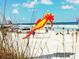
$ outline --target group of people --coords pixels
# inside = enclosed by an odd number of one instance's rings
[[[48,32],[48,28],[46,26],[45,32],[47,33]],[[32,33],[33,37],[35,36],[35,32]]]

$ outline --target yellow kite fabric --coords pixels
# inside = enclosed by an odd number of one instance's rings
[[[49,21],[52,28],[52,23],[54,19],[54,15],[50,13],[48,13],[44,15],[46,16],[43,17],[43,19],[38,19],[38,21],[36,23],[34,28],[22,39],[24,39],[28,38],[30,35],[38,29],[43,28],[47,23]]]

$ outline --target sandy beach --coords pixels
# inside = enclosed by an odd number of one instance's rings
[[[10,46],[13,41],[13,46],[14,46],[16,50],[17,48],[17,43],[19,48],[18,50],[21,52],[24,51],[26,54],[28,51],[28,56],[31,57],[38,57],[46,55],[47,55],[51,56],[50,55],[52,56],[48,58],[51,59],[56,59],[54,58],[63,59],[61,58],[72,59],[70,58],[74,59],[74,55],[75,57],[75,59],[78,59],[79,57],[79,32],[75,30],[69,30],[69,32],[67,35],[67,30],[63,30],[59,31],[55,30],[48,30],[48,32],[45,31],[45,29],[40,30],[37,30],[35,33],[35,34],[34,38],[32,34],[30,37],[30,38],[23,40],[21,39],[27,34],[25,33],[15,33],[17,32],[13,33],[14,32],[8,33],[9,38],[12,38],[12,42],[9,40],[8,39]],[[57,57],[56,57],[50,54],[54,54],[57,53],[55,54],[60,53],[74,53],[72,54],[68,57],[59,57],[61,56]],[[28,47],[27,45],[28,43]]]

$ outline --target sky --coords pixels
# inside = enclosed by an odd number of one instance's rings
[[[2,15],[4,11],[3,12],[4,8],[4,2],[6,1],[5,15],[6,19],[7,20],[11,20],[15,23],[27,23],[36,22],[40,17],[42,19],[45,14],[49,12],[55,15],[55,19],[54,22],[72,22],[76,21],[76,18],[79,18],[79,0],[0,0],[0,14]],[[1,15],[0,18],[1,20]]]

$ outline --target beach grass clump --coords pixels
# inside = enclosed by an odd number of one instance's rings
[[[28,59],[27,55],[25,55],[25,53],[21,51],[19,51],[19,47],[18,44],[16,45],[17,49],[15,48],[14,43],[12,40],[12,34],[11,36],[12,33],[8,31],[8,28],[2,27],[1,26],[0,33],[0,59]],[[11,35],[8,35],[9,34]],[[14,38],[14,40],[15,40],[15,39]],[[11,42],[11,43],[10,44],[10,42]]]

